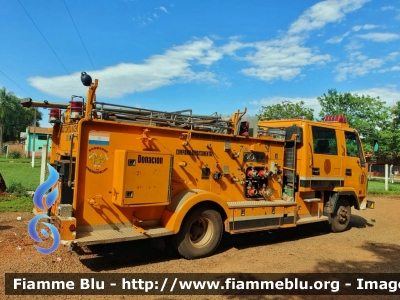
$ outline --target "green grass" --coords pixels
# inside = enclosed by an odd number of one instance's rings
[[[24,196],[26,191],[35,191],[40,183],[40,159],[35,159],[35,167],[32,168],[30,159],[21,158],[19,159],[7,159],[6,161],[4,155],[0,159],[0,171],[6,184],[7,191],[14,190],[16,193],[10,196],[0,196],[0,212],[32,211],[33,205],[33,201],[32,197]],[[22,196],[17,197],[18,194]]]
[[[40,164],[35,164],[35,168],[32,168],[31,164],[25,163],[19,163],[16,159],[14,163],[8,162],[0,162],[0,172],[2,175],[7,187],[8,187],[13,183],[21,183],[23,187],[27,190],[34,191],[39,186],[40,180]]]
[[[8,162],[12,161],[16,163],[31,163],[32,159],[33,158],[28,158],[22,157],[17,159],[13,159],[9,157],[7,158],[5,154],[1,154],[0,157],[0,162]],[[35,164],[39,164],[39,166],[41,162],[41,158],[36,158],[35,160]]]
[[[27,196],[19,197],[10,196],[6,196],[4,197],[0,197],[0,212],[28,212],[32,211],[33,207],[33,201],[32,197]]]
[[[371,194],[377,194],[388,195],[399,194],[400,196],[400,184],[399,182],[391,183],[388,184],[388,191],[385,190],[385,185],[384,181],[373,180],[369,180],[368,185],[368,193]]]

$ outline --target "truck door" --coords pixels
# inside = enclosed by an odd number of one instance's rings
[[[336,129],[319,126],[310,125],[310,129],[309,131],[311,134],[310,141],[312,141],[312,145],[310,144],[312,158],[308,176],[306,180],[310,180],[308,186],[316,190],[322,190],[331,189],[334,187],[341,186],[344,180],[344,176],[342,168],[342,158],[339,154],[337,133]]]
[[[366,195],[366,181],[367,177],[365,159],[364,154],[359,137],[356,132],[349,131],[345,131],[344,134],[346,150],[346,154],[344,163],[345,175],[345,186],[353,187],[356,191],[359,197]]]

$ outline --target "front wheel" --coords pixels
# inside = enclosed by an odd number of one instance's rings
[[[346,230],[349,224],[351,215],[351,207],[349,203],[346,199],[339,199],[334,213],[333,214],[332,219],[331,228],[333,232],[341,232]]]
[[[198,208],[187,215],[183,222],[180,230],[175,237],[175,245],[179,253],[184,257],[188,259],[194,259],[204,257],[212,254],[218,246],[221,240],[223,232],[223,227],[221,215],[217,212],[213,210],[205,208]]]

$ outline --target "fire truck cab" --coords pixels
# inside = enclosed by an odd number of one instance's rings
[[[99,80],[93,81],[86,73],[82,73],[82,81],[88,88],[87,98],[73,96],[68,104],[37,102],[27,99],[22,100],[23,106],[50,107],[50,122],[54,123],[50,172],[57,172],[58,181],[52,187],[58,191],[57,201],[48,210],[53,224],[57,227],[64,244],[85,245],[172,236],[175,247],[182,256],[192,259],[211,255],[219,245],[224,231],[232,234],[292,227],[307,223],[329,221],[334,232],[344,231],[348,226],[352,209],[363,209],[374,206],[366,200],[367,174],[363,148],[357,132],[349,127],[344,116],[331,116],[320,122],[299,119],[266,121],[245,120],[244,112],[235,112],[230,119],[224,119],[216,114],[206,116],[193,114],[191,110],[166,112],[98,102],[95,93]],[[34,212],[41,213],[40,209],[35,207]]]
[[[258,125],[262,128],[282,130],[282,138],[285,134],[285,140],[284,181],[283,188],[291,195],[295,195],[297,201],[301,199],[309,211],[313,211],[313,205],[330,223],[333,231],[337,232],[345,230],[348,224],[347,214],[349,215],[352,207],[359,210],[371,205],[366,199],[367,185],[367,177],[366,162],[360,138],[356,130],[350,128],[344,115],[328,116],[321,122],[310,121],[301,119],[294,120],[260,121]],[[291,139],[287,136],[296,126],[299,133],[296,138]],[[297,224],[307,221],[299,213],[300,219]],[[320,204],[324,210],[320,212]],[[311,222],[314,217],[308,217]],[[296,174],[294,179],[292,174]]]

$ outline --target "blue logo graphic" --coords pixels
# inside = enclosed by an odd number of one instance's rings
[[[49,164],[47,164],[50,174],[49,178],[43,183],[39,186],[35,192],[33,202],[36,207],[42,210],[46,210],[52,206],[55,202],[57,198],[58,192],[58,187],[57,187],[46,195],[45,202],[45,206],[43,203],[43,198],[47,190],[48,190],[58,181],[59,175],[57,171]],[[51,233],[53,240],[53,245],[49,248],[44,248],[34,245],[34,246],[40,253],[45,254],[49,254],[55,251],[58,247],[60,243],[60,236],[58,231],[56,227],[48,223],[43,222],[41,223],[48,227]],[[45,214],[39,214],[30,221],[28,225],[28,232],[32,239],[39,243],[43,242],[43,241],[36,231],[36,227],[40,219],[46,218],[49,219],[51,218]],[[45,229],[41,229],[41,233],[46,239],[49,238],[49,234]]]

